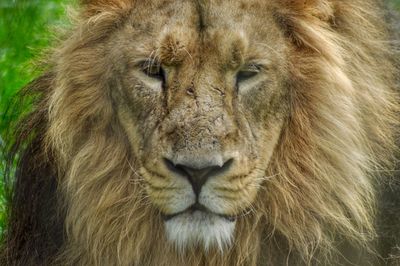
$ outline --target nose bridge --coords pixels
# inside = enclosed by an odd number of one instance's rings
[[[169,115],[170,131],[169,137],[171,145],[174,161],[178,163],[186,164],[190,161],[207,164],[212,162],[218,165],[223,163],[222,153],[224,152],[224,138],[234,130],[234,123],[229,111],[225,96],[222,89],[216,88],[219,86],[217,82],[210,79],[210,76],[205,75],[198,75],[189,86],[181,88],[179,103],[174,106]]]
[[[204,117],[206,122],[207,119],[209,124],[210,122],[216,131],[219,129],[226,129],[232,126],[231,118],[228,114],[231,107],[230,101],[225,90],[224,82],[221,77],[218,76],[217,71],[213,71],[209,69],[209,70],[200,71],[195,80],[193,84],[195,93],[196,111],[198,111],[193,114],[196,116]]]
[[[221,149],[221,140],[232,130],[233,124],[222,106],[216,105],[209,101],[198,100],[196,103],[189,103],[189,108],[182,108],[181,110],[177,110],[180,114],[178,120],[173,122],[175,125],[174,139],[175,137],[175,148],[185,150],[214,150]]]
[[[192,143],[197,143],[201,146],[199,148],[208,142],[217,142],[233,129],[233,122],[228,113],[227,107],[224,101],[224,97],[217,90],[217,94],[210,85],[202,84],[194,84],[193,95],[188,95],[182,103],[175,111],[179,114],[179,119],[174,122],[179,125],[177,129],[179,136],[185,139],[185,142]]]

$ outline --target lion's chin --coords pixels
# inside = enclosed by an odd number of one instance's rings
[[[236,222],[234,220],[230,220],[215,214],[201,211],[195,211],[193,212],[185,212],[165,221],[165,227],[168,240],[175,245],[175,246],[179,251],[184,252],[188,247],[197,246],[203,246],[205,250],[209,250],[210,248],[217,247],[221,252],[231,245]]]

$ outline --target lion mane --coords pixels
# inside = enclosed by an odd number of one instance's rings
[[[8,153],[8,166],[18,159],[10,200],[9,221],[1,258],[2,265],[258,265],[334,264],[342,258],[352,262],[352,253],[359,255],[352,263],[363,265],[390,262],[396,263],[396,246],[399,242],[399,191],[395,174],[396,137],[399,124],[395,35],[384,7],[373,0],[301,0],[269,1],[274,10],[274,18],[292,46],[290,61],[286,64],[290,75],[290,111],[268,167],[267,176],[275,176],[263,183],[250,213],[238,221],[232,246],[225,251],[192,249],[182,253],[167,243],[159,211],[151,205],[146,196],[141,177],[135,166],[136,157],[129,148],[129,142],[117,116],[109,88],[112,84],[97,49],[103,39],[119,27],[135,8],[135,1],[112,0],[108,1],[85,1],[75,27],[60,43],[49,58],[43,75],[28,85],[24,91],[34,96],[34,111],[20,121],[15,143]]]

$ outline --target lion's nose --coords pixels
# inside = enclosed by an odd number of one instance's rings
[[[193,164],[174,164],[170,159],[164,159],[168,169],[176,174],[178,174],[187,178],[192,186],[194,192],[197,196],[200,194],[202,186],[205,184],[210,177],[217,177],[223,174],[228,171],[233,162],[233,159],[230,159],[221,165],[210,163],[208,165],[202,164],[201,168],[197,167],[193,167]]]

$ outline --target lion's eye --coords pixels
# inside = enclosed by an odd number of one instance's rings
[[[252,65],[249,65],[239,71],[236,76],[236,84],[238,85],[243,82],[251,79],[257,75],[260,72],[261,68],[260,66],[255,64],[250,64]]]
[[[166,81],[165,80],[165,72],[160,63],[154,62],[145,62],[140,65],[141,69],[144,74],[151,78],[156,79],[162,82]]]

